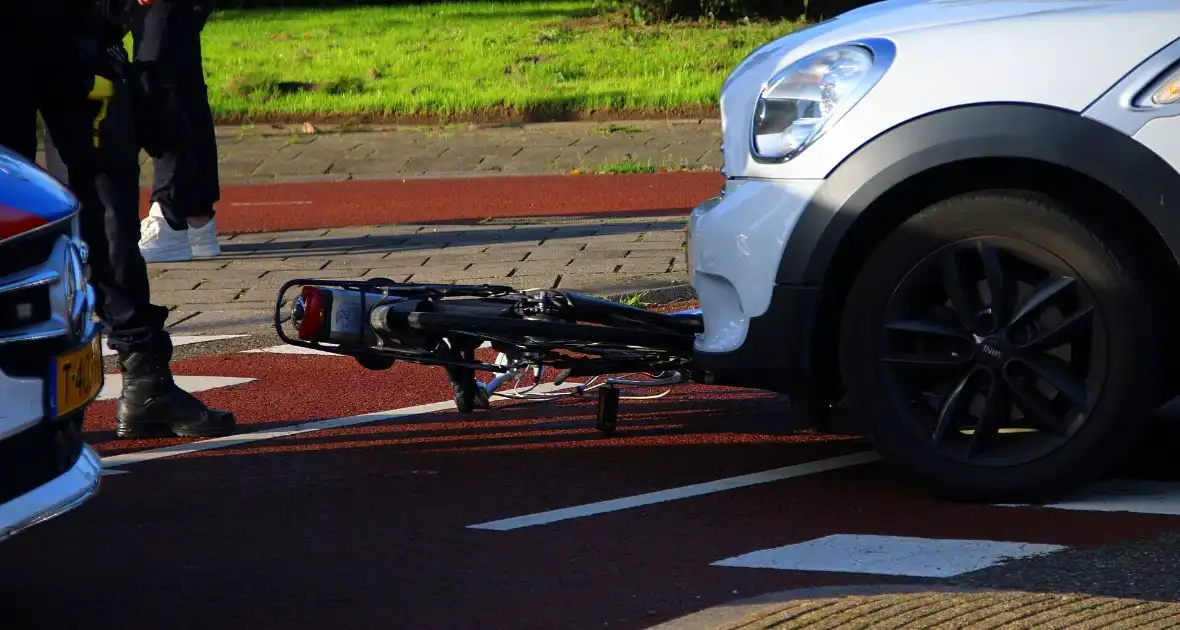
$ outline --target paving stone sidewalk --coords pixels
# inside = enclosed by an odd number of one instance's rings
[[[465,125],[440,127],[372,126],[366,127],[278,125],[218,127],[217,132],[220,156],[220,176],[224,185],[289,181],[559,173],[577,170],[588,172],[625,169],[715,170],[721,166],[720,125],[717,120],[681,120],[671,121],[546,123],[496,126]],[[151,161],[141,154],[143,185],[151,184]],[[43,152],[37,162],[45,164]]]
[[[506,126],[456,126],[435,128],[375,127],[366,131],[344,128],[324,128],[311,133],[299,126],[251,128],[224,128],[219,131],[222,177],[232,181],[270,181],[288,178],[323,178],[350,179],[397,176],[404,177],[549,173],[635,167],[705,170],[721,167],[720,126],[717,121],[686,121],[618,123],[571,122]]]
[[[399,225],[222,236],[223,255],[215,259],[149,265],[154,302],[172,308],[169,326],[174,334],[251,334],[272,331],[274,307],[281,284],[296,278],[361,279],[384,277],[399,281],[498,283],[521,288],[564,288],[598,294],[635,294],[685,283],[683,218],[582,220],[560,219],[508,220],[471,225]]]

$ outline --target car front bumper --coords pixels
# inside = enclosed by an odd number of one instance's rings
[[[85,398],[75,399],[69,407],[58,412],[56,390],[50,385],[56,381],[80,382],[67,375],[64,379],[56,375],[56,361],[73,362],[76,351],[86,349],[95,356],[101,354],[101,336],[96,326],[88,319],[84,335],[69,353],[58,356],[48,367],[46,379],[9,377],[0,370],[0,389],[9,395],[10,413],[0,435],[0,542],[36,525],[73,510],[97,492],[101,475],[100,458],[84,441],[84,423],[86,411],[102,387],[102,379],[83,381],[90,384],[80,391]]]
[[[79,457],[65,473],[38,487],[0,506],[0,542],[34,526],[73,510],[93,496],[98,490],[101,474],[101,460],[93,449],[84,445]]]
[[[807,338],[818,302],[818,288],[778,284],[776,280],[788,241],[823,180],[735,180],[728,180],[723,194],[703,202],[692,211],[687,229],[687,264],[690,281],[700,301],[704,330],[694,342],[694,356],[716,383],[788,391],[795,381],[807,379]]]

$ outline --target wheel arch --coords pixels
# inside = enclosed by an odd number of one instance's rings
[[[1174,297],[1180,284],[1180,174],[1150,150],[1122,133],[1072,112],[1030,105],[997,104],[946,110],[903,124],[870,141],[835,168],[807,210],[786,248],[779,274],[779,283],[820,287],[820,294],[809,353],[810,372],[822,398],[833,399],[843,394],[838,362],[839,331],[845,297],[872,248],[892,229],[927,205],[952,196],[983,189],[1016,189],[1043,192],[1081,210],[1090,224],[1121,235],[1143,254],[1136,263],[1146,271],[1167,318],[1180,316],[1180,297]],[[1168,348],[1180,350],[1180,340],[1171,335]]]

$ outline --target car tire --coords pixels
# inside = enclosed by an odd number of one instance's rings
[[[1126,244],[1096,235],[1118,232],[1086,225],[1065,206],[1039,194],[1016,191],[990,191],[956,196],[929,206],[894,229],[868,256],[848,296],[841,323],[840,366],[849,401],[885,461],[896,465],[939,494],[957,501],[1036,502],[1111,473],[1142,439],[1160,397],[1164,339],[1159,315]],[[1032,295],[1047,296],[1042,309],[1022,310]]]

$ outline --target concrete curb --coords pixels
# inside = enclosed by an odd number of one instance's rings
[[[530,122],[460,123],[405,124],[387,123],[311,123],[315,131],[306,128],[306,122],[269,123],[265,122],[236,124],[224,122],[215,123],[215,132],[218,137],[284,137],[298,135],[334,135],[385,132],[401,132],[438,135],[451,135],[474,131],[536,129],[580,129],[591,130],[604,127],[621,126],[645,128],[687,126],[716,125],[720,119],[715,117],[670,117],[645,119],[618,119]]]
[[[305,184],[351,182],[417,182],[421,181],[508,178],[528,179],[540,176],[559,176],[578,177],[567,172],[557,171],[538,173],[530,173],[476,172],[472,172],[439,172],[420,174],[353,174],[349,173],[309,175],[268,175],[244,177],[228,181],[222,184],[222,188],[265,186],[279,186],[289,184]]]
[[[717,178],[720,177],[719,169],[709,166],[697,168],[683,167],[666,169],[662,171],[650,171],[634,173],[616,173],[589,171],[575,172],[564,170],[552,170],[532,172],[474,171],[445,171],[411,174],[354,174],[348,173],[312,175],[266,175],[243,177],[227,180],[221,184],[222,188],[268,186],[278,186],[288,184],[305,184],[351,182],[399,182],[404,183],[443,180],[529,179],[540,177],[587,178],[593,177],[605,178],[620,178],[637,175],[668,175],[690,173]]]

